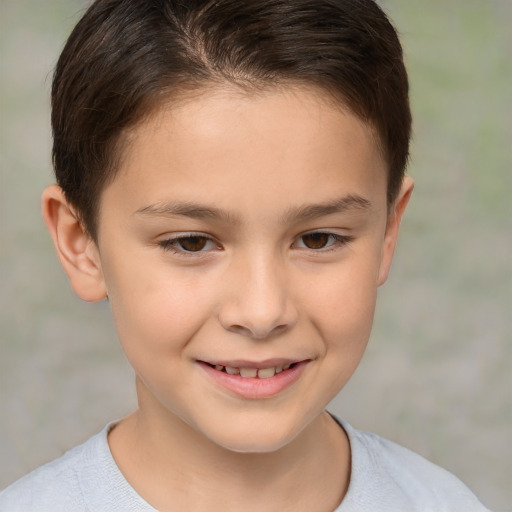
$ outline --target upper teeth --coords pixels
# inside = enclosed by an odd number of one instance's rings
[[[215,369],[219,371],[224,371],[231,375],[239,375],[245,378],[256,378],[256,377],[264,379],[273,377],[274,375],[279,373],[290,368],[291,363],[289,363],[281,366],[264,368],[259,369],[255,368],[241,368],[226,366],[219,365],[215,365]]]

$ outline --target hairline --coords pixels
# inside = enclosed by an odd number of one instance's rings
[[[273,81],[268,80],[246,81],[240,82],[226,79],[222,80],[209,79],[195,84],[189,82],[180,87],[168,88],[164,86],[156,93],[154,99],[147,102],[146,108],[139,106],[141,111],[132,123],[119,132],[112,144],[108,160],[106,177],[99,190],[99,196],[93,218],[93,232],[89,232],[89,236],[96,242],[101,206],[101,198],[106,188],[113,183],[123,166],[125,159],[129,153],[130,142],[139,128],[162,112],[178,109],[200,98],[209,92],[227,92],[231,94],[235,93],[247,98],[279,91],[307,91],[315,93],[315,99],[345,115],[350,115],[356,118],[367,127],[371,140],[376,146],[380,155],[384,162],[387,175],[387,193],[389,189],[390,171],[388,157],[386,153],[384,144],[377,128],[371,120],[365,119],[351,108],[348,103],[339,92],[333,91],[329,88],[306,80],[296,80],[284,78]],[[391,205],[387,201],[388,210]]]

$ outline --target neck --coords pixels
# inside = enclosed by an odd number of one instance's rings
[[[159,414],[158,407],[146,407],[142,400],[139,410],[118,424],[109,437],[109,443],[116,463],[132,487],[151,505],[161,511],[185,510],[210,511],[214,502],[217,510],[274,511],[332,511],[341,501],[348,486],[350,467],[350,447],[345,433],[326,412],[322,413],[291,442],[278,450],[267,453],[239,453],[228,450],[210,441],[169,411]]]

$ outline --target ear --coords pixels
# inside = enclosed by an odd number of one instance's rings
[[[60,261],[70,281],[71,285],[77,296],[86,301],[93,302],[104,299],[108,295],[103,277],[98,249],[78,219],[74,209],[68,202],[61,188],[53,184],[45,189],[42,196],[42,214],[48,230],[53,240]]]
[[[384,240],[378,279],[378,286],[384,284],[388,277],[399,233],[400,224],[414,187],[414,182],[409,176],[405,176],[399,194],[389,213]]]

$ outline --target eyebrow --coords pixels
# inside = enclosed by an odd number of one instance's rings
[[[134,214],[139,214],[153,216],[171,217],[182,216],[197,219],[208,219],[219,220],[228,223],[239,223],[240,220],[238,216],[230,212],[211,206],[203,205],[191,202],[183,202],[177,201],[163,204],[159,203],[154,204],[138,209]]]
[[[175,201],[177,202],[157,203],[140,208],[134,214],[142,215],[164,217],[185,217],[197,219],[210,219],[233,224],[241,224],[241,219],[237,214],[212,206],[199,204],[191,202],[185,202]],[[372,204],[369,200],[357,195],[347,195],[325,203],[315,204],[308,204],[291,208],[284,212],[280,219],[282,223],[300,222],[338,213],[353,212],[364,212],[371,209]]]
[[[306,205],[289,209],[282,217],[282,222],[296,222],[309,220],[338,213],[353,212],[364,212],[369,211],[372,207],[372,203],[368,200],[358,195],[351,194],[325,203]]]

